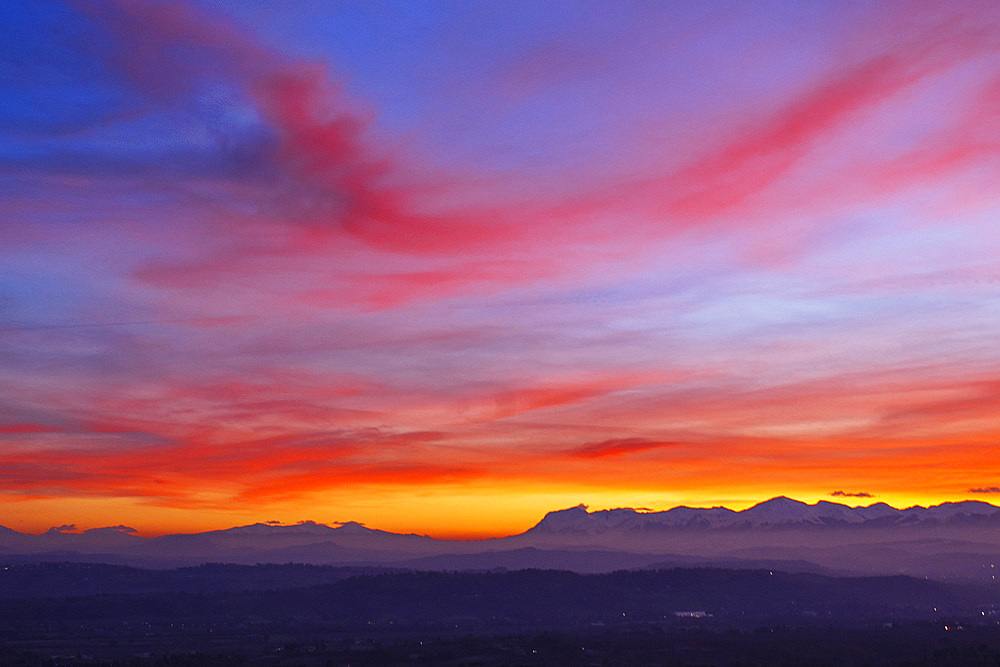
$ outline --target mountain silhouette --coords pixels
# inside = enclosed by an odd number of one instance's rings
[[[350,521],[333,526],[309,521],[291,525],[255,524],[205,532],[142,538],[124,525],[76,532],[65,526],[36,536],[3,528],[0,532],[0,557],[9,561],[74,560],[166,568],[210,562],[245,563],[301,563],[348,566],[378,566],[462,570],[543,567],[599,572],[666,564],[764,567],[791,563],[796,571],[823,571],[841,574],[904,574],[942,578],[960,577],[995,581],[1000,540],[1000,508],[980,501],[948,502],[936,506],[896,509],[882,502],[857,508],[825,500],[810,505],[781,495],[738,512],[724,507],[703,508],[677,507],[662,512],[624,508],[590,511],[584,504],[550,512],[524,533],[501,538],[467,541],[441,540],[422,535],[390,533]]]

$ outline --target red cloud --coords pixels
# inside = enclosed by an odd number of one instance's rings
[[[0,424],[0,436],[5,435],[33,434],[38,433],[54,433],[65,432],[65,428],[48,424],[36,423],[9,423],[7,424]]]
[[[634,373],[590,378],[566,382],[556,382],[534,386],[521,387],[498,391],[478,400],[484,403],[493,402],[492,419],[504,419],[531,411],[581,403],[621,390],[665,380],[667,376],[662,373]]]
[[[586,459],[596,459],[623,456],[629,454],[675,446],[682,443],[670,441],[655,441],[638,438],[627,438],[623,439],[615,439],[584,445],[569,452],[571,456]]]
[[[195,435],[186,443],[163,446],[126,446],[92,449],[56,448],[10,451],[0,457],[0,478],[7,493],[16,498],[66,497],[82,494],[147,498],[150,502],[180,507],[199,507],[198,493],[219,483],[241,497],[251,495],[260,498],[268,492],[289,497],[310,488],[329,487],[333,482],[374,483],[396,480],[452,477],[465,468],[459,465],[428,465],[419,461],[421,448],[442,439],[442,434],[433,432],[385,433],[372,429],[362,431],[331,433],[296,433],[245,441],[220,433]],[[336,478],[329,476],[338,470]]]

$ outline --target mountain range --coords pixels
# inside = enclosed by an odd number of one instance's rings
[[[550,512],[536,525],[518,536],[470,541],[455,541],[372,529],[353,521],[334,526],[308,521],[293,525],[256,524],[213,531],[142,538],[125,526],[91,529],[79,533],[54,528],[40,535],[25,534],[0,526],[0,561],[87,561],[165,568],[209,562],[252,563],[300,563],[436,570],[463,570],[545,568],[592,572],[671,566],[757,567],[842,574],[905,574],[940,579],[962,578],[994,582],[1000,562],[1000,508],[980,501],[952,502],[930,507],[894,508],[882,502],[860,508],[827,501],[810,504],[779,496],[739,512],[722,507],[704,508],[679,507],[657,512],[625,508],[591,511],[583,505]]]

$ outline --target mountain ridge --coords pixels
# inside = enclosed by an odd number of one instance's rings
[[[733,522],[727,525],[738,525],[747,519],[750,526],[777,525],[782,523],[836,519],[857,523],[890,517],[940,520],[960,516],[987,516],[1000,512],[1000,507],[980,500],[945,501],[936,505],[896,508],[884,502],[855,506],[823,500],[811,504],[781,495],[762,501],[742,510],[733,510],[723,506],[703,507],[676,506],[666,510],[649,510],[642,508],[621,507],[590,511],[589,506],[583,503],[570,507],[547,512],[539,522],[523,532],[503,537],[478,540],[450,540],[413,533],[399,533],[370,528],[363,523],[355,521],[336,522],[332,525],[311,520],[301,521],[293,524],[257,523],[192,533],[172,533],[150,538],[138,536],[135,529],[123,526],[103,526],[78,531],[61,527],[53,527],[41,534],[25,533],[0,525],[0,538],[10,536],[66,538],[108,536],[119,540],[122,536],[143,540],[196,536],[320,535],[326,537],[349,534],[362,535],[387,535],[428,539],[440,542],[466,543],[508,539],[525,535],[546,527],[569,525],[576,521],[592,521],[596,524],[611,527],[619,526],[629,520],[665,519],[664,524],[674,526],[690,524],[693,520],[719,518]],[[710,522],[713,527],[725,526],[725,522]]]
[[[35,535],[0,528],[0,558],[9,561],[78,561],[133,564],[143,567],[173,567],[213,562],[245,564],[297,562],[320,565],[405,567],[415,569],[485,569],[564,565],[576,571],[599,571],[649,566],[654,562],[713,563],[759,563],[804,562],[825,570],[864,573],[962,576],[993,580],[1000,556],[1000,507],[972,500],[896,509],[884,503],[853,507],[825,500],[810,504],[780,495],[739,511],[723,507],[697,508],[681,506],[661,511],[615,508],[590,511],[585,504],[549,512],[530,529],[512,536],[468,541],[442,540],[424,535],[402,534],[370,528],[356,522],[337,522],[335,526],[310,521],[288,524],[258,523],[218,530],[144,538],[125,525],[76,531],[68,525]]]
[[[950,501],[926,507],[917,505],[900,510],[881,501],[867,506],[854,507],[825,500],[810,504],[783,496],[778,496],[737,511],[725,507],[697,508],[678,506],[664,511],[639,511],[628,507],[590,512],[585,504],[547,513],[543,519],[525,533],[559,530],[587,532],[582,524],[586,522],[591,529],[604,525],[617,527],[629,521],[643,521],[648,525],[652,520],[667,526],[703,527],[718,528],[777,526],[792,523],[807,523],[818,524],[840,521],[858,524],[887,518],[927,520],[940,520],[962,515],[973,516],[987,516],[1000,512],[1000,507],[976,500]]]

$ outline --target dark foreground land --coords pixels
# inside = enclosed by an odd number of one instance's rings
[[[1000,587],[954,584],[902,577],[840,578],[762,570],[685,569],[632,571],[592,576],[549,570],[468,573],[400,572],[294,565],[238,566],[216,565],[160,571],[87,564],[19,564],[0,567],[0,664],[8,665],[398,665],[1000,665]]]

